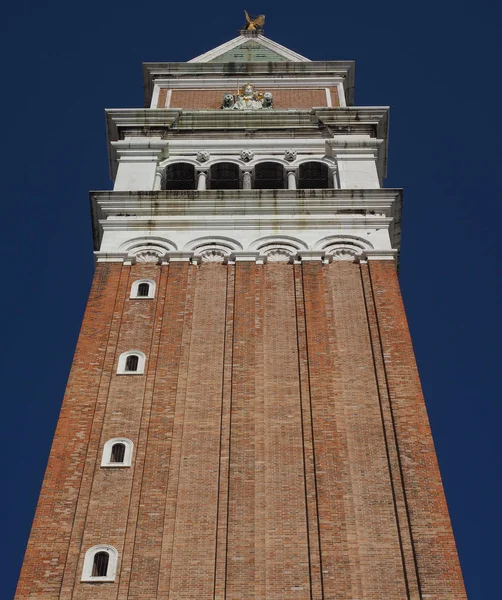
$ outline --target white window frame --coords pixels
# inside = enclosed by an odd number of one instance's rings
[[[119,357],[117,370],[117,374],[124,375],[140,375],[144,374],[146,360],[146,356],[143,352],[136,350],[132,350],[122,353]],[[127,358],[132,355],[138,356],[138,367],[136,371],[127,371],[125,370]]]
[[[100,544],[88,549],[85,555],[81,579],[82,582],[92,582],[96,583],[101,582],[111,582],[115,581],[118,559],[118,551],[113,546]],[[99,552],[103,552],[103,551],[108,553],[109,557],[108,567],[106,576],[93,576],[92,574],[95,555]]]
[[[137,299],[144,300],[151,299],[155,297],[156,285],[155,281],[150,279],[140,279],[133,282],[131,289],[130,298],[133,299]],[[147,296],[138,296],[138,291],[139,285],[144,283],[149,284],[149,292]]]
[[[101,466],[114,468],[131,467],[132,462],[133,446],[134,446],[132,441],[126,438],[114,438],[109,440],[104,444],[102,458]],[[125,450],[123,463],[111,462],[112,447],[118,443],[125,444]]]

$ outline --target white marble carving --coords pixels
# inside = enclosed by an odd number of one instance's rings
[[[248,83],[235,96],[230,93],[226,93],[223,98],[222,109],[227,110],[253,110],[262,109],[269,110],[273,108],[273,96],[271,92],[257,92],[252,84]]]
[[[277,249],[272,249],[265,252],[268,262],[289,262],[293,257],[293,253],[288,250],[281,248],[275,248]]]
[[[352,260],[362,254],[367,249],[371,248],[371,244],[364,240],[356,237],[346,236],[334,236],[323,241],[325,242],[320,245],[327,255],[331,256],[333,260]]]
[[[252,150],[246,149],[247,150],[242,150],[240,153],[240,157],[244,162],[248,162],[252,160],[253,160],[254,156],[255,156],[253,151]]]
[[[158,263],[161,256],[158,252],[150,250],[140,251],[136,256],[136,261],[143,263]]]
[[[289,162],[295,161],[297,157],[297,153],[295,150],[291,149],[286,149],[284,155],[284,159]]]
[[[210,154],[208,151],[204,150],[199,150],[196,155],[196,160],[202,163],[205,162],[207,162],[210,158]]]
[[[352,260],[362,252],[356,250],[352,248],[338,248],[327,254],[332,256],[333,260]]]
[[[224,262],[227,257],[225,253],[220,250],[215,249],[213,250],[207,250],[201,253],[200,256],[202,262],[215,262],[220,263]]]
[[[225,93],[227,94],[224,94],[222,105],[222,109],[227,110],[233,109],[234,108],[235,102],[234,95],[230,93]]]

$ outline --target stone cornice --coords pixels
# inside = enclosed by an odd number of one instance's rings
[[[399,248],[401,217],[401,189],[383,189],[353,190],[341,189],[307,190],[235,190],[124,192],[91,192],[91,202],[95,247],[99,248],[103,230],[120,229],[132,230],[153,227],[173,230],[182,229],[220,229],[224,230],[275,227],[283,229],[330,229],[351,228],[355,229],[374,228],[388,229],[393,247]]]
[[[267,86],[274,89],[281,88],[295,88],[293,89],[334,87],[339,83],[344,83],[345,79],[339,75],[331,75],[327,76],[317,75],[289,77],[277,77],[271,75],[267,76],[252,76],[252,82],[255,87],[262,87]],[[155,80],[155,84],[170,89],[200,89],[201,85],[201,81],[199,77],[187,77],[172,79],[159,77]],[[243,77],[230,77],[226,76],[225,78],[219,77],[204,77],[203,84],[205,89],[236,90],[239,84],[242,85]]]
[[[222,128],[245,131],[251,128],[256,129],[313,128],[318,128],[320,122],[333,129],[333,135],[346,133],[355,134],[359,132],[365,133],[369,126],[376,128],[376,137],[384,138],[387,131],[388,107],[338,107],[334,108],[315,108],[311,110],[236,111],[206,110],[193,111],[177,109],[106,109],[108,141],[115,141],[120,139],[119,129],[140,130],[143,136],[148,135],[148,130],[154,131],[175,129],[178,135],[185,129],[218,130]]]
[[[312,140],[315,136],[324,141],[326,132],[334,138],[341,136],[371,135],[385,142],[381,150],[381,160],[385,174],[387,148],[388,120],[388,107],[343,107],[338,108],[319,108],[311,110],[241,111],[185,111],[173,109],[110,109],[106,110],[107,122],[107,135],[109,146],[110,174],[114,178],[116,155],[110,143],[121,139],[120,130],[137,131],[142,137],[151,135],[152,137],[165,136],[169,138],[175,132],[176,141],[182,141],[184,132],[190,135],[208,136],[223,129],[244,136],[249,129],[274,137],[273,132],[287,128],[303,132],[299,139],[307,135]],[[343,145],[348,142],[344,138]]]
[[[357,262],[364,262],[377,260],[396,261],[397,266],[398,251],[394,249],[386,250],[366,250],[356,254],[348,253],[344,255],[343,251],[339,254],[332,254],[323,250],[298,250],[293,252],[281,262],[300,264],[306,262],[320,262],[324,264],[329,264],[338,260]],[[255,251],[232,251],[226,255],[222,255],[215,261],[225,264],[234,264],[244,262],[250,262],[262,265],[276,261],[269,255]],[[159,265],[167,265],[172,262],[188,262],[196,266],[206,262],[203,255],[197,255],[193,252],[181,251],[167,251],[148,261],[152,266]],[[95,251],[94,254],[96,262],[117,262],[129,266],[136,264],[138,260],[136,256],[127,252],[109,252]]]

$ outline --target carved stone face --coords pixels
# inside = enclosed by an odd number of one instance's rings
[[[273,103],[273,96],[271,92],[265,92],[263,98],[263,107],[271,107]]]
[[[229,93],[228,93],[224,95],[223,102],[223,107],[232,107],[234,103],[234,99],[233,94]]]
[[[296,151],[292,149],[287,149],[284,156],[285,160],[289,161],[290,162],[294,161],[296,159],[297,155]]]
[[[251,84],[247,84],[244,89],[244,96],[250,98],[253,96],[254,92],[253,86]]]

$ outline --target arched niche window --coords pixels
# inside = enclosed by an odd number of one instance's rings
[[[196,179],[195,168],[192,164],[179,162],[181,163],[170,164],[166,169],[163,180],[163,189],[170,190],[192,190],[196,189]]]
[[[298,189],[322,189],[329,188],[329,174],[327,165],[321,162],[312,161],[310,162],[302,163],[299,168],[299,172]]]
[[[128,374],[135,375],[144,373],[145,363],[146,358],[143,352],[137,351],[130,351],[122,354],[119,357],[117,373],[120,374]]]
[[[284,170],[282,164],[271,162],[267,162],[263,163],[260,163],[256,165],[254,173],[254,189],[284,189]]]
[[[154,280],[144,279],[134,281],[131,288],[131,292],[130,297],[133,298],[147,298],[145,299],[153,298],[155,294],[155,288],[156,286]]]
[[[85,555],[81,581],[88,582],[111,582],[115,580],[117,567],[118,553],[114,547],[109,545],[97,545],[87,550]]]
[[[237,164],[221,162],[213,165],[210,170],[210,178],[209,185],[210,189],[240,189],[240,170]]]
[[[103,452],[101,464],[102,467],[131,467],[133,448],[133,442],[126,438],[114,438],[106,442],[103,448]]]

